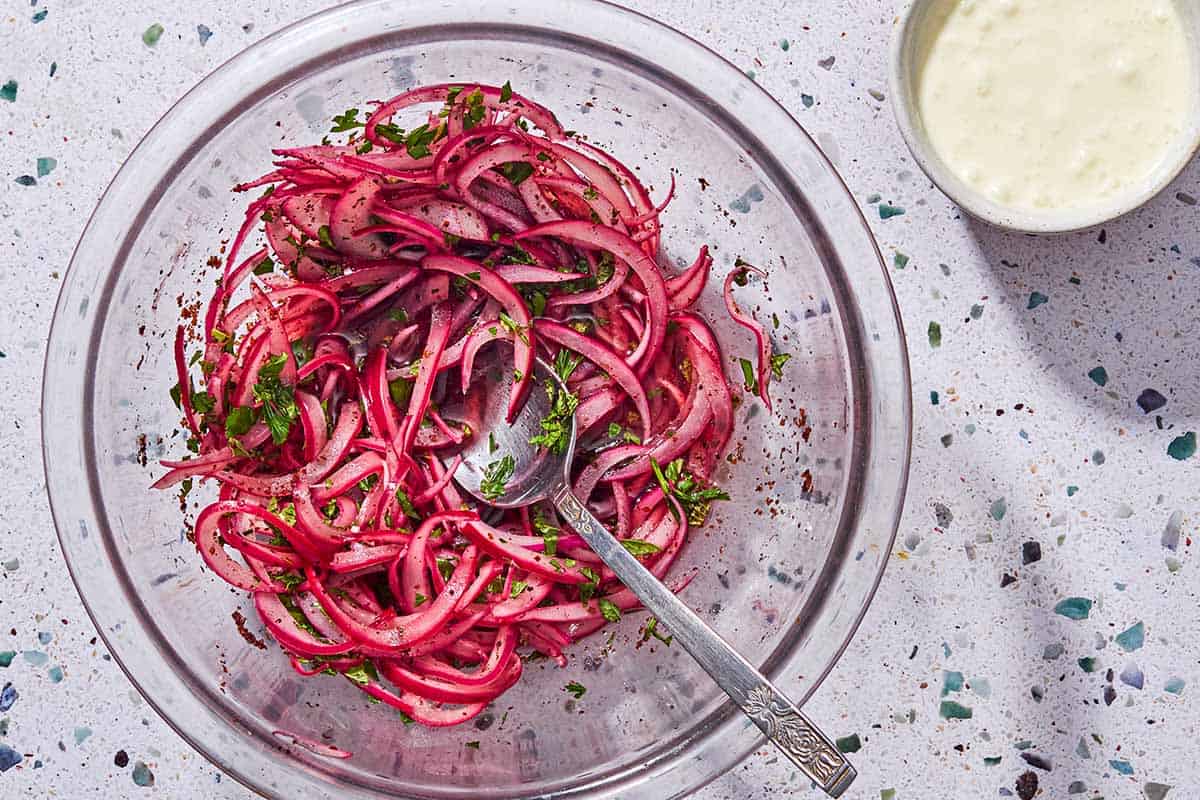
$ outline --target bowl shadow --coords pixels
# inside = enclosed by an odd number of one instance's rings
[[[1061,393],[1117,424],[1171,424],[1170,420],[1193,418],[1200,410],[1200,399],[1192,389],[1200,383],[1200,358],[1196,358],[1200,327],[1200,162],[1195,159],[1168,188],[1141,209],[1094,229],[1056,236],[1036,236],[1005,231],[971,218],[967,227],[980,253],[993,269],[982,276],[986,287],[990,278],[998,303],[988,303],[988,313],[1008,314],[1010,327],[1026,339],[1021,351],[1038,362],[1030,367],[1053,376]]]

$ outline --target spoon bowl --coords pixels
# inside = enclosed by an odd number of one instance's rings
[[[552,410],[551,392],[566,391],[566,387],[552,368],[541,359],[536,359],[531,389],[520,414],[510,425],[505,418],[505,404],[496,398],[508,398],[515,378],[511,368],[511,357],[505,364],[503,348],[493,348],[475,371],[475,382],[485,381],[488,401],[483,404],[481,428],[461,453],[463,461],[453,476],[459,486],[469,493],[495,507],[506,508],[524,506],[547,498],[554,487],[563,482],[575,444],[575,427],[572,420],[565,449],[557,453],[529,443],[541,431],[541,422]],[[484,491],[484,487],[500,485],[486,481],[490,473],[507,472],[502,495]]]

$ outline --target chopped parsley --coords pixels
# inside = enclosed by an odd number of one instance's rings
[[[388,383],[390,398],[399,406],[407,406],[410,400],[414,384],[414,382],[403,377],[398,377]]]
[[[424,595],[420,593],[416,593],[414,597],[414,607],[419,606],[427,602],[428,598]]]
[[[580,571],[588,580],[579,586],[580,596],[580,602],[585,604],[593,598],[599,586],[600,578],[598,574],[590,568],[581,566]]]
[[[536,261],[530,253],[518,244],[514,243],[509,245],[510,251],[503,259],[501,263],[510,264],[536,265]]]
[[[553,369],[560,379],[565,384],[571,375],[583,360],[582,356],[575,355],[565,349],[560,349],[555,358]]]
[[[395,494],[397,501],[406,517],[416,520],[420,518],[411,499],[403,487],[397,487]]]
[[[230,410],[225,420],[225,431],[227,438],[239,437],[247,433],[254,423],[256,415],[254,408],[242,406],[238,406]]]
[[[281,353],[268,359],[260,368],[258,375],[258,381],[253,388],[254,397],[263,403],[263,418],[271,432],[272,440],[277,445],[286,441],[292,425],[298,418],[299,414],[292,387],[282,383],[279,377],[288,355]]]
[[[496,440],[493,432],[489,432],[488,445],[488,450],[489,454],[495,453],[499,449],[499,445]]]
[[[448,581],[456,568],[455,562],[451,559],[438,557],[436,560],[438,570],[443,579]]]
[[[666,646],[671,646],[673,639],[672,635],[665,636],[657,631],[658,620],[654,617],[650,617],[645,624],[643,635],[640,641],[644,643],[651,637],[655,638]]]
[[[777,379],[782,379],[783,375],[782,373],[783,367],[792,357],[790,353],[778,353],[772,355],[770,359],[770,366],[773,377]]]
[[[560,529],[548,521],[543,515],[540,509],[534,513],[532,520],[532,526],[537,533],[542,536],[544,543],[544,554],[548,557],[552,557],[556,555]]]
[[[528,583],[523,581],[516,581],[511,585],[510,598],[515,599],[528,587]]]
[[[661,551],[661,548],[651,542],[634,539],[625,539],[620,542],[623,547],[630,553],[635,556],[641,556],[650,555]]]
[[[209,392],[205,391],[201,391],[193,394],[191,397],[192,408],[198,413],[205,414],[212,412],[215,406],[215,400]]]
[[[742,370],[745,384],[745,390],[756,394],[758,390],[758,381],[752,364],[747,358],[739,358],[738,360]]]
[[[360,685],[365,685],[379,682],[379,675],[372,661],[366,659],[362,664],[342,672],[346,677]]]
[[[302,366],[313,358],[314,352],[313,346],[303,339],[299,339],[292,343],[291,348],[295,360],[298,367]]]
[[[330,226],[326,225],[319,226],[317,237],[320,243],[325,247],[332,250],[337,249],[333,241]]]
[[[499,98],[501,102],[506,102],[511,99],[513,92],[509,81],[506,81],[501,89]]]
[[[355,108],[349,108],[343,114],[333,116],[333,126],[330,132],[337,133],[344,132],[363,127],[364,123],[357,120],[359,109]]]
[[[665,470],[652,458],[651,466],[656,479],[664,494],[675,498],[683,509],[690,523],[697,526],[702,525],[712,502],[718,500],[730,500],[729,495],[721,489],[714,487],[701,488],[694,477],[684,471],[684,459],[677,459],[669,463]],[[673,516],[679,516],[673,504],[667,505]]]
[[[627,442],[637,444],[641,444],[641,438],[636,434],[615,422],[610,422],[607,429],[608,434],[611,438],[618,439],[622,439]]]
[[[515,186],[519,185],[533,174],[535,168],[530,164],[523,161],[515,161],[498,165],[496,169]]]
[[[466,97],[466,107],[464,115],[464,129],[470,129],[480,124],[483,120],[487,110],[483,100],[483,95],[481,89],[477,88]]]
[[[182,410],[181,399],[181,385],[177,382],[170,388],[169,393],[172,400],[177,409]]]
[[[391,123],[377,124],[374,130],[375,134],[380,137],[395,144],[405,144],[405,130]]]
[[[304,576],[294,572],[284,572],[274,576],[274,580],[291,590],[303,583],[306,580]]]
[[[579,403],[578,396],[558,387],[554,382],[546,382],[545,387],[551,406],[549,413],[540,422],[542,432],[529,438],[529,443],[533,445],[543,447],[555,455],[561,455],[566,451],[571,435],[573,415]],[[562,375],[559,369],[560,359],[556,358],[555,371]],[[565,371],[568,376],[578,362]]]
[[[501,311],[499,314],[499,319],[504,328],[518,337],[522,343],[529,345],[530,341],[528,336],[526,327],[517,322],[505,312]]]
[[[574,680],[565,686],[564,690],[570,694],[576,699],[580,699],[587,693],[587,688]]]
[[[492,462],[485,467],[483,479],[480,485],[480,491],[487,500],[496,500],[504,495],[507,481],[511,478],[515,467],[515,458],[510,454],[498,460]]]
[[[602,616],[609,622],[618,622],[621,618],[621,612],[618,606],[606,598],[601,598],[598,603]]]
[[[407,134],[404,141],[405,147],[409,155],[414,159],[427,157],[430,153],[430,146],[437,138],[441,130],[441,126],[431,131],[426,124],[422,124]]]

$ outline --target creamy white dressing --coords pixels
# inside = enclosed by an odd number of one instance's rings
[[[1026,210],[1053,210],[1111,203],[1139,191],[1156,176],[1188,127],[1197,98],[1191,52],[1184,24],[1173,0],[955,0],[944,3],[938,17],[930,21],[918,51],[917,96],[918,110],[931,143],[952,173],[1000,205]]]

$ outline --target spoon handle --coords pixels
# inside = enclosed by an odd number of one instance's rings
[[[564,484],[553,493],[553,502],[566,521],[673,635],[699,664],[771,741],[813,781],[831,797],[839,797],[856,777],[856,771],[828,737],[823,733],[761,673],[717,634],[620,544],[617,540],[571,492]]]

